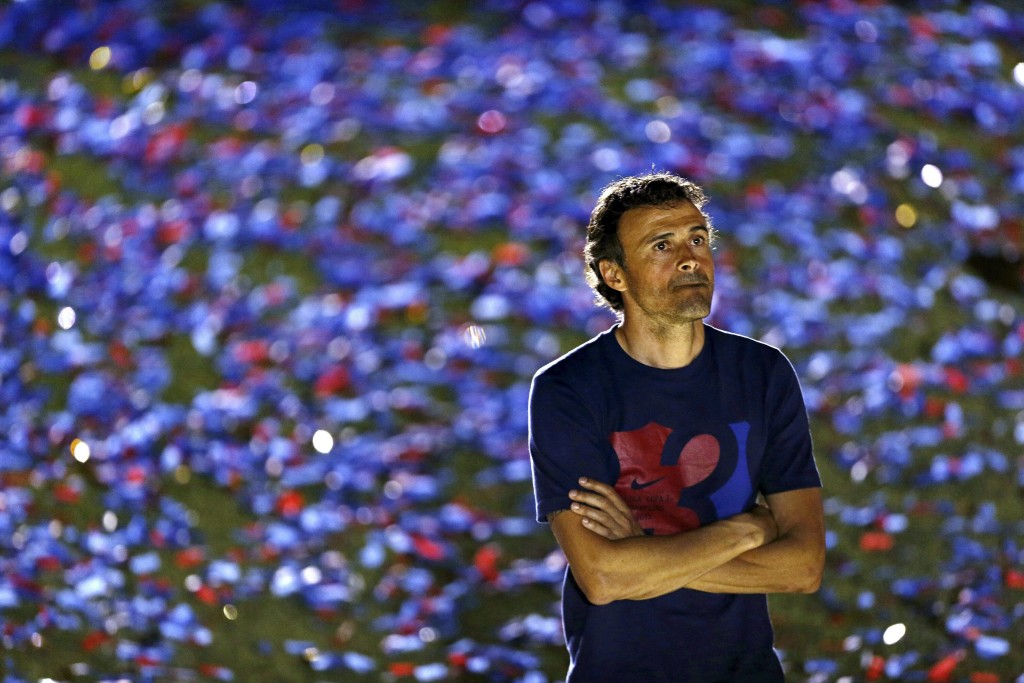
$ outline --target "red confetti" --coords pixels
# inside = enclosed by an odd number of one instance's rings
[[[519,242],[506,242],[495,247],[492,256],[493,260],[497,265],[506,266],[519,266],[526,262],[529,256],[529,247]]]
[[[894,539],[890,534],[880,531],[870,531],[864,533],[860,539],[860,549],[866,552],[883,552],[891,550],[894,544]]]
[[[1016,570],[1007,570],[1005,577],[1005,585],[1010,588],[1024,590],[1024,572]]]
[[[211,587],[207,585],[202,585],[196,593],[197,598],[208,605],[212,605],[218,603],[218,597],[216,591]]]
[[[110,636],[102,631],[95,631],[86,635],[83,639],[81,648],[86,652],[91,652],[110,640]]]
[[[414,535],[412,538],[415,550],[419,555],[425,559],[435,561],[443,559],[446,555],[444,546],[436,542],[422,536]]]
[[[997,674],[990,672],[975,672],[971,674],[970,683],[1000,683],[1000,678]]]
[[[266,341],[260,340],[239,341],[235,346],[233,350],[235,358],[240,362],[245,363],[259,363],[265,361],[269,356],[269,346]]]
[[[390,673],[395,676],[413,676],[415,669],[415,665],[410,662],[394,662],[389,667]]]
[[[344,366],[336,365],[328,370],[317,379],[314,385],[314,392],[317,397],[326,397],[348,388],[350,384],[350,376],[348,371]]]
[[[929,671],[928,680],[932,683],[945,683],[950,680],[955,668],[964,656],[962,650],[951,654],[938,661]]]
[[[279,496],[276,506],[278,512],[283,516],[287,518],[292,518],[298,516],[301,512],[305,505],[305,500],[301,493],[296,491],[285,491]]]
[[[866,679],[870,681],[877,680],[883,675],[885,668],[885,659],[877,655],[873,657],[866,671]]]
[[[54,494],[58,502],[65,504],[77,504],[80,500],[80,492],[74,488],[64,483],[60,483],[55,487]]]
[[[948,367],[945,371],[947,385],[956,393],[966,393],[969,389],[969,381],[965,373],[956,368]]]
[[[35,563],[37,569],[41,571],[52,571],[60,569],[61,565],[60,561],[57,557],[51,556],[44,556],[37,559]]]
[[[159,242],[163,245],[168,245],[182,241],[191,231],[187,222],[183,220],[177,220],[161,225],[157,231],[157,237]]]
[[[493,544],[489,544],[480,548],[475,555],[474,560],[474,564],[477,569],[486,582],[493,582],[497,580],[499,576],[499,572],[497,562],[501,555],[500,549]]]
[[[971,676],[971,683],[999,683],[999,679],[998,675],[988,671],[975,671]]]

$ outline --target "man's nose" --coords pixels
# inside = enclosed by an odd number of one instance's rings
[[[687,252],[681,256],[677,268],[682,271],[687,272],[699,269],[699,261],[692,252]]]

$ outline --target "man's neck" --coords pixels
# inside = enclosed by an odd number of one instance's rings
[[[673,369],[687,366],[699,355],[704,346],[705,336],[704,324],[700,319],[672,325],[658,325],[646,320],[632,320],[625,315],[616,332],[616,338],[621,347],[628,355],[642,364],[661,369]]]

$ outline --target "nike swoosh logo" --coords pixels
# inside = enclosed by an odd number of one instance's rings
[[[641,483],[638,479],[634,478],[631,483],[631,488],[635,490],[639,490],[647,488],[663,480],[666,477],[660,477],[660,478],[647,482]]]

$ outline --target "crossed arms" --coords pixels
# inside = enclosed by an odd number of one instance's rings
[[[644,535],[629,509],[611,486],[592,480],[580,479],[581,488],[570,494],[574,502],[571,511],[557,511],[548,516],[554,535],[567,558],[574,577],[589,601],[601,605],[616,600],[653,598],[684,587],[707,592],[730,593],[815,592],[820,584],[824,561],[824,525],[820,488],[805,488],[766,496],[767,505],[684,533],[655,536]]]

